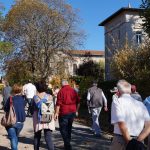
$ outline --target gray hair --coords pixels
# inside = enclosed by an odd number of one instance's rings
[[[124,94],[128,94],[131,93],[131,84],[129,83],[125,80],[119,80],[117,84],[117,87],[120,92]]]
[[[68,81],[65,79],[63,79],[62,82],[62,86],[69,85]]]
[[[123,83],[128,82],[126,80],[122,79],[117,82],[117,86],[118,86]]]
[[[92,85],[95,86],[99,85],[98,84],[98,81],[94,80]]]

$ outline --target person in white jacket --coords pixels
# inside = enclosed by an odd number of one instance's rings
[[[29,83],[25,85],[23,91],[25,95],[27,102],[29,106],[27,112],[27,116],[30,116],[31,115],[33,98],[36,94],[36,89],[35,85],[32,84],[30,80],[29,79]]]

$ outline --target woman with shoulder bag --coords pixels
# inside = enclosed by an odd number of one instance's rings
[[[13,88],[12,89],[13,97],[10,97],[7,101],[4,107],[4,111],[7,113],[9,113],[10,107],[10,105],[13,105],[14,110],[16,119],[16,123],[10,126],[6,126],[6,128],[8,135],[9,140],[10,138],[11,148],[13,150],[18,150],[18,138],[19,134],[21,131],[23,127],[26,116],[25,113],[25,102],[23,97],[21,93],[22,91],[22,86],[18,84],[14,84]]]
[[[44,131],[44,135],[48,150],[54,150],[54,145],[52,139],[52,131],[55,130],[54,112],[54,106],[53,97],[51,95],[47,94],[46,95],[47,87],[46,82],[45,82],[42,81],[35,84],[37,91],[37,95],[33,97],[34,101],[34,110],[33,117],[34,135],[34,150],[39,150],[40,145],[41,133],[43,129]]]

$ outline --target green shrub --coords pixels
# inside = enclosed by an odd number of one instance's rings
[[[79,93],[81,97],[81,105],[84,107],[86,107],[87,103],[87,91],[91,86],[94,79],[92,78],[94,77],[85,77],[80,81],[79,86]]]
[[[82,64],[81,64],[77,70],[77,74],[80,76],[87,77],[87,78],[91,77],[95,79],[99,79],[100,78],[102,80],[104,80],[104,64],[105,63],[101,62],[98,63],[91,60],[87,61],[86,61]]]
[[[89,89],[90,87],[91,86],[94,79],[93,77],[87,77],[79,76],[75,76],[70,78],[75,81],[78,86],[79,84],[79,93],[81,100],[81,105],[84,107],[86,107],[86,102],[87,98],[86,100],[87,94],[88,87]]]
[[[113,94],[109,91],[112,89],[116,86],[117,81],[111,80],[113,81],[108,81],[100,82],[99,80],[98,87],[100,87],[102,89],[107,99],[108,107],[108,112],[105,112],[103,108],[102,111],[100,115],[100,123],[103,131],[112,132],[113,130],[113,126],[111,124],[111,108],[112,98]]]

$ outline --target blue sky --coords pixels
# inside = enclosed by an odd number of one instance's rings
[[[99,27],[98,24],[113,13],[122,7],[126,7],[130,1],[131,6],[134,7],[139,7],[140,3],[141,5],[141,0],[66,0],[75,8],[76,8],[80,10],[79,15],[82,20],[83,20],[80,28],[84,30],[87,36],[86,41],[85,39],[84,47],[81,49],[96,50],[104,50],[104,31],[103,27]],[[13,0],[0,0],[4,5],[6,9],[5,12],[6,13],[7,13],[11,6],[13,2]]]

